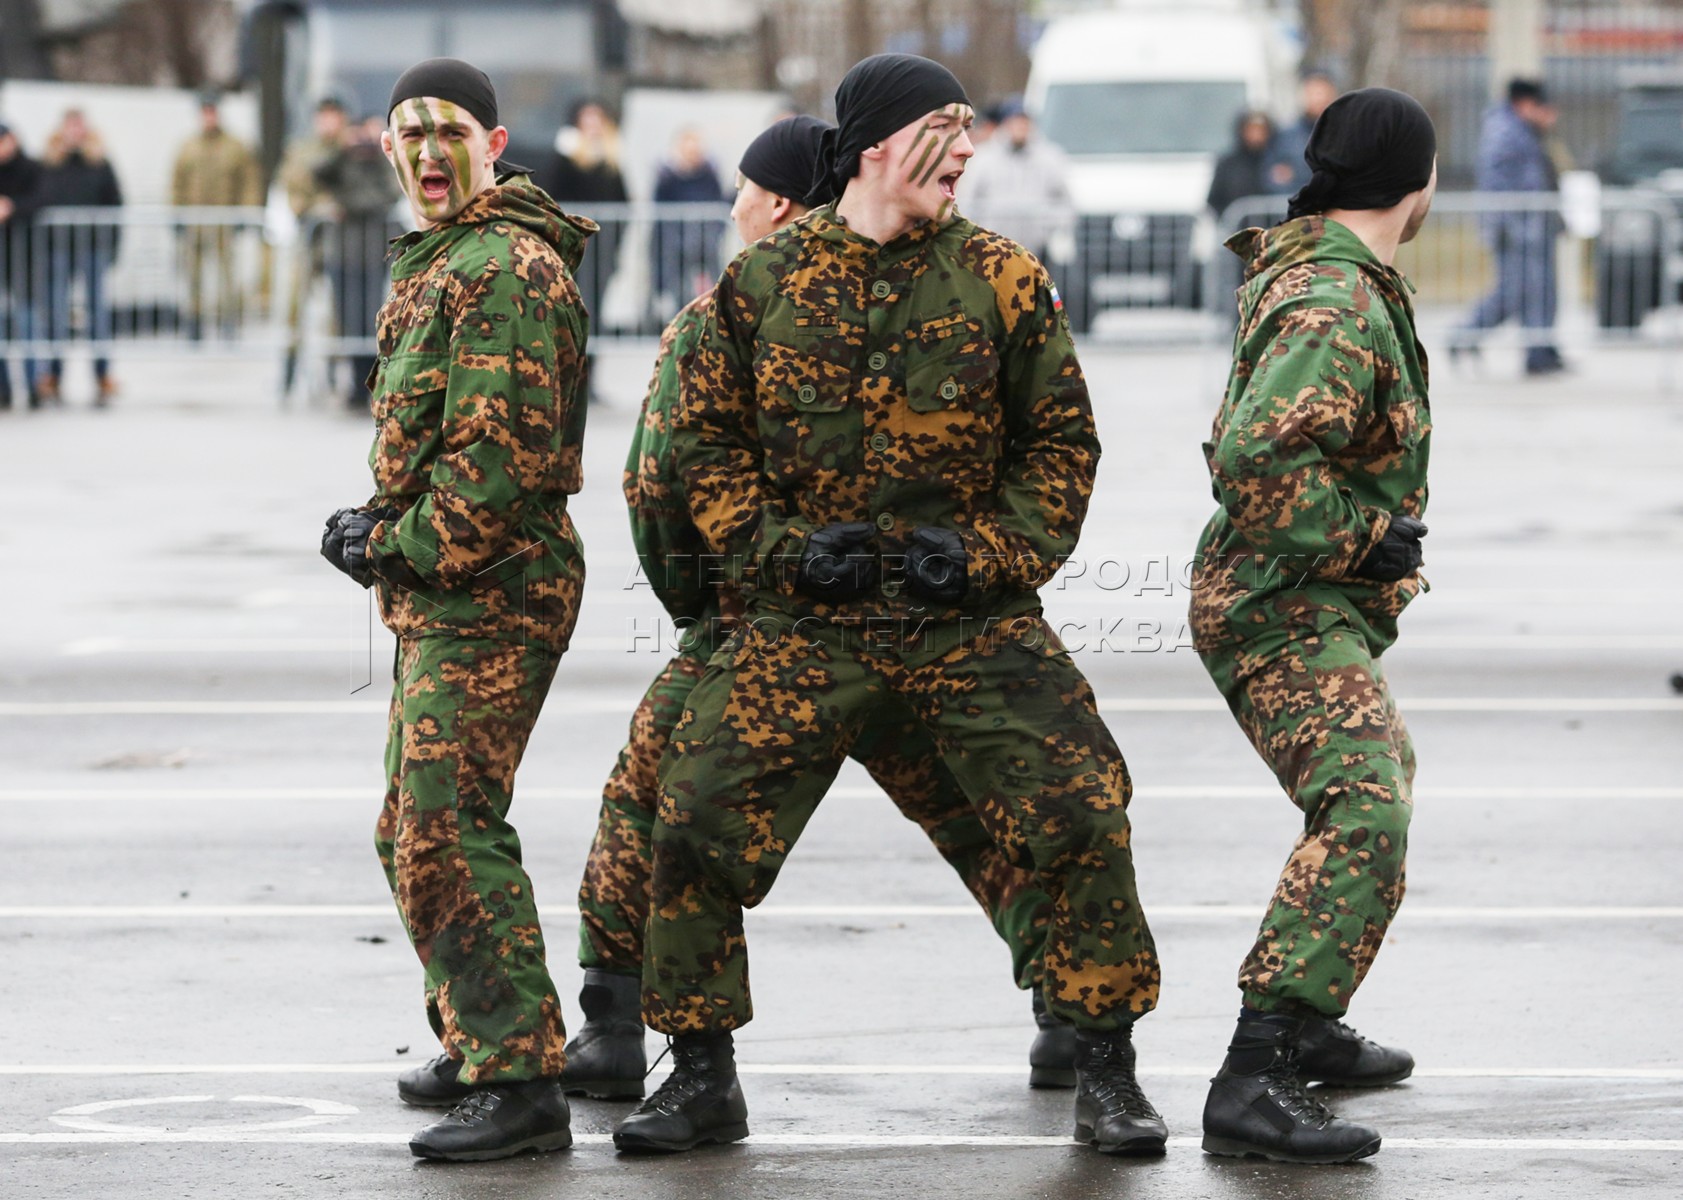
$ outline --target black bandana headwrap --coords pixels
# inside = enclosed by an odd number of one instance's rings
[[[408,100],[431,97],[450,102],[466,110],[488,131],[498,127],[498,107],[494,88],[486,73],[466,62],[455,58],[440,57],[425,60],[404,71],[394,85],[389,97],[387,121],[398,105]],[[496,165],[496,175],[500,178],[508,175],[528,173],[528,169],[500,159]]]
[[[824,133],[832,127],[825,122],[811,116],[794,116],[774,123],[754,139],[743,153],[738,168],[741,174],[769,192],[809,207],[820,206],[833,198],[826,188],[823,194],[813,192],[815,170],[820,142]]]
[[[1378,87],[1357,90],[1339,97],[1322,113],[1311,134],[1304,156],[1313,173],[1309,182],[1289,200],[1288,219],[1339,209],[1357,210],[1390,208],[1429,182],[1436,156],[1435,130],[1424,108],[1410,95]]]
[[[971,105],[962,85],[947,68],[929,59],[907,54],[880,54],[862,60],[848,71],[835,93],[837,127],[824,135],[813,186],[813,195],[829,192],[827,198],[840,197],[849,179],[858,174],[860,153],[930,113],[954,104]]]

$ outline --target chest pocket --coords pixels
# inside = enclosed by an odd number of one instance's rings
[[[763,346],[754,363],[760,438],[764,452],[764,470],[780,483],[818,485],[837,472],[852,468],[863,432],[862,404],[854,394],[854,372],[817,351],[822,347],[832,352],[851,352],[833,336],[824,342],[769,343]]]
[[[449,363],[448,351],[400,353],[380,360],[375,369],[372,391],[374,398],[374,414],[377,420],[383,421],[425,403],[432,393],[443,393],[448,385]]]
[[[980,322],[968,320],[960,312],[926,323],[909,337],[906,380],[908,403],[912,411],[928,413],[957,409],[979,409],[992,406],[996,395],[999,360],[991,337]]]
[[[393,497],[427,490],[431,460],[439,447],[449,371],[448,352],[397,354],[380,362],[376,369],[373,410],[378,432],[369,459],[382,495]]]

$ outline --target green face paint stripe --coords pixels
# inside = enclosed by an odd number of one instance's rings
[[[472,175],[472,158],[465,141],[457,141],[450,147],[449,156],[453,177],[450,187],[450,195],[453,200],[464,196]],[[440,117],[445,124],[459,123],[459,114],[454,105],[448,102],[440,102]]]
[[[900,165],[904,165],[919,146],[924,144],[924,135],[930,132],[931,122],[926,120],[921,127],[917,134],[900,161]],[[917,167],[912,171],[915,175]]]
[[[948,151],[957,138],[963,134],[965,130],[961,127],[947,137],[935,158],[922,178],[917,181],[917,187],[925,186],[933,176],[943,162]]]
[[[425,143],[428,155],[434,162],[444,162],[444,156],[438,140],[436,126],[430,113],[423,104],[417,102],[415,106],[425,137]]]
[[[939,139],[939,135],[931,133],[925,142],[923,153],[907,175],[909,180],[915,181],[924,168]]]

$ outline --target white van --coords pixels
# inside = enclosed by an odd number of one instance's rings
[[[1026,101],[1043,134],[1069,154],[1072,193],[1080,217],[1067,261],[1053,263],[1074,325],[1084,331],[1104,309],[1123,307],[1198,306],[1202,267],[1213,250],[1213,228],[1203,209],[1216,159],[1233,145],[1235,118],[1246,108],[1272,109],[1277,98],[1289,100],[1295,57],[1280,22],[1261,5],[1231,0],[1122,2],[1114,9],[1053,19],[1034,49]]]

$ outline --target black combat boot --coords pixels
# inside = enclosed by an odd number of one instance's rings
[[[442,1054],[432,1060],[400,1074],[397,1083],[398,1094],[405,1103],[419,1107],[451,1107],[469,1096],[474,1088],[458,1081],[458,1073],[463,1064],[462,1060],[452,1058],[447,1054]]]
[[[1298,1074],[1297,1045],[1304,1019],[1283,1014],[1246,1014],[1240,1018],[1227,1058],[1211,1084],[1203,1114],[1203,1149],[1211,1154],[1236,1157],[1257,1157],[1280,1162],[1323,1164],[1351,1162],[1377,1153],[1382,1140],[1376,1130],[1338,1118],[1320,1102],[1307,1096]]]
[[[1297,1044],[1297,1065],[1300,1078],[1305,1082],[1344,1087],[1371,1087],[1397,1083],[1409,1077],[1414,1069],[1414,1060],[1406,1050],[1384,1047],[1362,1036],[1341,1021],[1320,1015],[1306,1016]]]
[[[1131,1024],[1112,1031],[1077,1030],[1075,1121],[1074,1139],[1096,1146],[1101,1153],[1121,1155],[1157,1155],[1165,1153],[1167,1132],[1165,1123],[1141,1091],[1135,1075],[1135,1052],[1131,1039]]]
[[[747,1109],[736,1075],[732,1037],[728,1032],[714,1035],[686,1035],[672,1039],[673,1070],[664,1083],[617,1128],[613,1136],[615,1147],[624,1152],[682,1152],[704,1143],[737,1141],[748,1136]]]
[[[564,1150],[572,1145],[569,1105],[555,1078],[476,1087],[443,1118],[417,1132],[410,1141],[410,1149],[416,1157],[459,1162],[489,1161],[523,1153]]]
[[[1075,1028],[1057,1020],[1047,1012],[1043,995],[1038,986],[1032,991],[1032,1008],[1037,1032],[1029,1053],[1030,1069],[1029,1083],[1032,1088],[1062,1089],[1076,1087],[1077,1038]]]
[[[640,1015],[640,977],[587,968],[579,1002],[587,1020],[565,1049],[566,1063],[560,1080],[565,1093],[600,1099],[638,1099],[644,1095],[644,1078],[648,1070],[644,1046],[644,1028]]]

